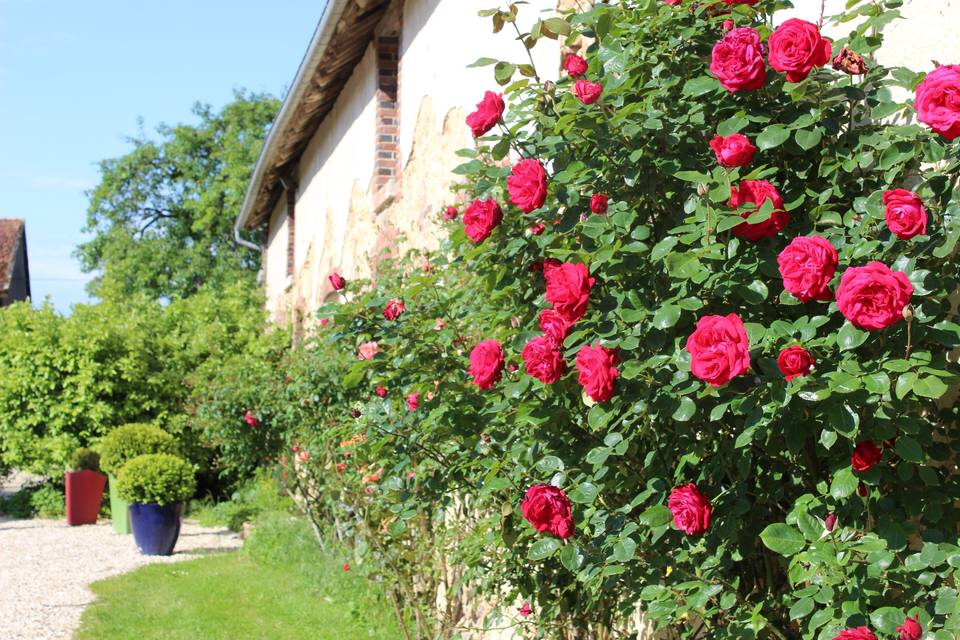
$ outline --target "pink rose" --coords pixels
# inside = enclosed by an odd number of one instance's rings
[[[452,206],[447,206],[444,210],[443,215],[443,219],[447,221],[451,221],[457,219],[459,213],[456,207]]]
[[[546,198],[547,192],[547,179],[542,163],[535,159],[522,159],[513,167],[511,176],[507,177],[507,188],[510,195],[509,202],[515,205],[525,213],[529,213],[542,206]]]
[[[495,340],[489,339],[480,342],[474,347],[469,356],[470,364],[468,372],[474,378],[473,383],[482,390],[489,390],[496,381],[500,379],[504,365],[504,355],[500,343]]]
[[[248,426],[252,427],[256,427],[259,425],[259,421],[254,415],[251,411],[247,411],[244,416],[244,421]]]
[[[537,484],[528,488],[521,504],[521,511],[524,518],[539,532],[546,532],[565,540],[573,534],[574,528],[570,500],[563,490],[548,484]]]
[[[358,348],[358,360],[372,360],[380,351],[379,344],[375,341],[369,341],[361,344]]]
[[[344,278],[337,272],[332,272],[328,277],[331,284],[334,289],[338,291],[342,290],[346,287],[346,282]]]
[[[576,367],[578,371],[578,381],[584,388],[585,393],[596,402],[605,402],[613,396],[615,382],[619,375],[616,367],[619,363],[619,356],[616,350],[606,348],[595,342],[592,346],[584,345],[577,354],[576,361]]]
[[[541,311],[539,318],[539,327],[543,331],[545,336],[550,339],[558,345],[561,345],[565,339],[572,324],[567,320],[560,313],[553,309],[545,309]]]
[[[763,47],[759,33],[754,29],[749,27],[733,28],[725,34],[721,40],[717,42],[713,49],[710,70],[718,79],[723,87],[732,92],[743,90],[754,90],[763,86],[766,76]]]
[[[587,72],[588,66],[587,61],[583,58],[574,54],[568,54],[565,59],[564,63],[564,67],[570,77],[577,77],[581,76]]]
[[[399,318],[405,311],[405,305],[402,299],[390,299],[388,302],[383,312],[383,316],[389,321],[393,321]]]
[[[808,76],[813,67],[826,65],[831,59],[831,41],[822,37],[816,25],[800,19],[792,18],[780,25],[769,37],[769,63],[777,71],[786,73],[786,77],[789,82],[800,82]]]
[[[552,384],[561,378],[565,371],[565,362],[557,343],[547,336],[538,336],[527,343],[521,354],[527,374],[546,384]]]
[[[576,97],[585,105],[590,105],[596,102],[601,96],[603,87],[601,83],[589,81],[584,79],[579,79],[574,83],[573,90]]]
[[[712,510],[709,500],[694,484],[690,483],[673,489],[668,499],[668,507],[673,515],[673,520],[676,528],[688,535],[701,535],[707,531],[711,520]]]
[[[685,347],[691,358],[691,372],[697,378],[715,387],[722,386],[734,378],[747,372],[750,366],[749,343],[743,322],[737,314],[732,313],[726,316],[710,315],[701,317],[694,332],[688,338]]]
[[[778,256],[778,265],[785,289],[801,301],[806,302],[813,300],[829,300],[833,298],[833,294],[828,285],[834,276],[838,261],[838,253],[830,242],[819,236],[795,237],[791,242]]]
[[[886,208],[885,213],[885,219],[888,227],[892,233],[902,240],[908,240],[917,235],[926,235],[927,213],[918,194],[904,189],[896,189],[883,192],[883,202]]]
[[[783,210],[783,202],[782,198],[774,186],[766,180],[743,180],[738,187],[731,188],[731,198],[728,206],[734,209],[739,209],[744,203],[752,203],[756,205],[754,209],[741,214],[745,219],[758,211],[768,199],[773,203],[774,210],[768,219],[757,223],[744,222],[732,228],[732,232],[737,236],[750,241],[757,241],[763,238],[775,235],[786,226],[789,219],[788,213]]]
[[[337,473],[343,473],[346,469],[347,466],[345,462],[341,462],[336,465],[336,469]]]
[[[858,627],[841,631],[833,640],[877,640],[876,636],[865,626]]]
[[[301,462],[305,463],[309,461],[310,457],[310,455],[308,451],[304,450],[299,453],[299,458]]]
[[[420,394],[419,392],[413,392],[406,397],[405,400],[407,411],[413,412],[417,410],[419,406]]]
[[[930,127],[949,142],[960,136],[960,65],[944,65],[929,73],[917,87],[915,105],[917,112],[917,119]]]
[[[680,5],[680,4],[682,0],[664,0],[664,1],[666,5],[675,6]]]
[[[608,209],[608,197],[604,194],[597,193],[591,196],[590,204],[590,208],[593,213],[598,215],[602,215],[606,213]]]
[[[543,234],[546,228],[546,227],[542,222],[538,222],[527,229],[533,236],[539,236]]]
[[[716,135],[709,143],[715,154],[717,161],[721,166],[729,168],[738,167],[744,167],[750,164],[754,158],[757,148],[751,143],[747,137],[738,133],[725,137]]]
[[[924,631],[919,623],[919,614],[915,614],[914,617],[906,617],[902,625],[897,627],[897,631],[899,632],[899,640],[920,640]]]
[[[378,385],[375,389],[375,393],[378,397],[383,398],[387,397],[388,392],[387,388],[383,386]]]
[[[466,123],[470,128],[474,137],[479,137],[485,134],[497,124],[501,120],[505,107],[502,94],[497,94],[490,91],[486,91],[484,97],[480,103],[478,103],[475,111],[467,116]]]
[[[778,361],[778,367],[784,375],[786,380],[790,381],[796,378],[808,375],[815,362],[811,355],[803,347],[797,346],[791,346],[779,352]]]
[[[851,456],[851,466],[855,472],[866,472],[880,461],[884,450],[870,440],[858,441]]]
[[[727,18],[722,24],[722,29],[724,32],[728,32],[734,28],[735,24],[733,20]]]
[[[562,263],[555,266],[544,263],[544,274],[546,282],[546,300],[552,304],[555,310],[569,322],[574,323],[584,315],[588,304],[590,291],[595,283],[595,279],[591,277],[586,266],[580,263]]]
[[[463,218],[466,234],[474,243],[479,243],[488,238],[493,229],[497,227],[502,221],[502,213],[500,208],[493,199],[481,200],[476,198],[465,212]]]
[[[843,273],[837,293],[837,306],[841,313],[855,326],[862,329],[873,330],[883,329],[896,323],[903,318],[903,310],[909,303],[914,290],[906,275],[900,272],[894,272],[882,263],[874,261],[862,267],[850,267]]]
[[[531,606],[529,602],[524,602],[522,606],[520,607],[519,611],[519,615],[523,617],[528,617],[532,612]]]

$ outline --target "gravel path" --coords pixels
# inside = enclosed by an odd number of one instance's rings
[[[11,520],[0,517],[0,638],[7,640],[68,640],[78,625],[82,611],[95,598],[86,586],[100,579],[127,572],[149,563],[179,561],[210,553],[237,549],[242,543],[239,536],[229,531],[204,528],[190,522],[184,522],[174,555],[166,558],[140,555],[131,536],[114,534],[109,521],[91,526],[69,527],[64,521],[44,520]]]

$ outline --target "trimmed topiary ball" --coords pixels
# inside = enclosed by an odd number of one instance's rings
[[[120,426],[106,435],[100,443],[101,465],[106,472],[118,476],[120,471],[126,462],[140,455],[157,453],[178,454],[179,448],[176,440],[172,435],[153,425],[134,423]]]
[[[127,462],[121,469],[118,476],[118,491],[123,499],[135,504],[156,503],[160,505],[182,502],[192,497],[196,487],[194,468],[189,462],[175,455],[161,453],[138,456]]]

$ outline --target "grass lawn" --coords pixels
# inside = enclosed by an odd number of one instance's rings
[[[75,637],[80,640],[161,639],[172,640],[268,638],[274,640],[347,640],[367,638],[394,640],[401,637],[390,607],[377,585],[355,572],[346,573],[341,569],[345,558],[334,553],[324,556],[305,523],[286,514],[269,514],[262,519],[242,552],[216,555],[180,563],[152,565],[91,585],[98,600],[84,613],[81,628]]]

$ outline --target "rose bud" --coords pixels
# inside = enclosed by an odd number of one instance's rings
[[[835,528],[837,521],[837,516],[831,512],[826,518],[824,523],[824,527],[827,532],[833,532]]]

